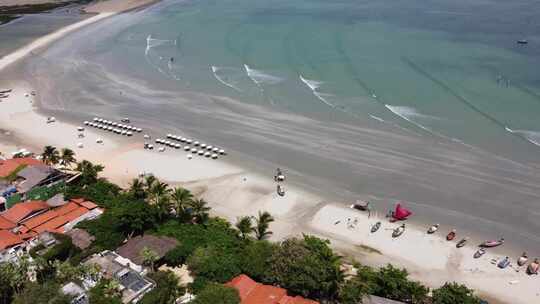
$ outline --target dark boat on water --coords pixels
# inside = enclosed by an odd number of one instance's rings
[[[528,40],[524,39],[520,39],[522,40],[517,40],[517,44],[521,44],[523,45],[528,44]]]
[[[467,244],[468,238],[466,237],[462,239],[456,244],[456,248],[460,248],[464,246],[465,246],[466,242]]]

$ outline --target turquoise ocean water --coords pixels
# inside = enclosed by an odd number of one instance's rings
[[[65,38],[28,64],[27,71],[37,75],[45,69],[56,85],[43,88],[42,109],[82,118],[86,115],[129,116],[159,132],[186,134],[222,145],[239,153],[235,160],[270,172],[276,166],[284,167],[299,183],[327,194],[329,198],[351,200],[357,198],[374,200],[382,212],[398,200],[405,200],[419,220],[472,230],[486,237],[506,236],[514,239],[516,247],[540,250],[538,211],[540,204],[540,66],[540,4],[531,0],[505,1],[353,1],[282,0],[166,1],[151,7],[108,19]],[[528,45],[517,45],[518,39],[528,39]]]

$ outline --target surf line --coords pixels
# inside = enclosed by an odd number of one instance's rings
[[[323,83],[324,82],[314,80],[310,80],[305,78],[300,74],[299,77],[302,82],[308,87],[317,98],[325,104],[332,108],[336,109],[336,105],[335,105],[324,98],[323,96],[332,96],[318,92],[320,91],[318,90]]]
[[[216,79],[217,80],[224,85],[233,89],[239,92],[242,92],[242,90],[234,85],[227,82],[223,79],[216,73],[222,68],[215,66],[211,66],[211,70],[213,74]]]
[[[503,129],[507,131],[507,126],[490,115],[482,111],[477,107],[467,100],[467,99],[460,95],[447,85],[443,82],[427,72],[408,58],[404,57],[401,57],[402,61],[404,62],[415,71],[436,84],[451,95],[453,96],[475,112],[493,123]],[[525,137],[519,134],[510,132],[514,135],[530,144],[532,143]]]

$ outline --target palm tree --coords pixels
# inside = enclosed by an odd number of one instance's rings
[[[138,178],[134,178],[130,184],[130,186],[128,191],[134,198],[139,199],[144,199],[147,197],[147,193],[145,191],[145,185],[142,180]]]
[[[80,181],[83,185],[87,185],[92,184],[97,182],[98,176],[98,174],[105,168],[101,165],[95,165],[85,159],[77,164],[76,171],[81,173]]]
[[[61,151],[59,158],[60,162],[61,165],[65,167],[69,167],[74,163],[76,162],[75,155],[74,151],[68,148],[63,148]]]
[[[237,218],[237,221],[235,225],[236,227],[239,231],[241,235],[242,239],[246,239],[249,234],[249,233],[253,232],[254,228],[252,224],[252,218],[249,216],[244,216]]]
[[[207,206],[207,202],[202,199],[195,199],[190,203],[191,211],[192,221],[196,223],[202,223],[206,222],[209,216],[208,212],[212,209],[211,208]]]
[[[171,207],[170,198],[170,194],[171,190],[168,184],[161,182],[154,178],[154,182],[151,185],[148,195],[149,204],[153,205],[156,209],[158,214],[157,214],[160,221],[162,221],[170,215]]]
[[[49,145],[44,147],[44,150],[41,155],[44,163],[48,165],[54,165],[58,163],[60,156],[58,150],[54,147]]]
[[[154,264],[157,259],[158,259],[158,255],[156,252],[145,246],[141,251],[140,254],[143,260],[143,264],[151,267],[151,271],[154,271]]]
[[[193,200],[193,196],[189,190],[179,187],[177,187],[173,189],[171,196],[173,208],[177,217],[180,218],[186,214],[186,210],[191,204]]]
[[[146,191],[150,191],[150,190],[154,184],[154,183],[158,181],[156,177],[154,175],[150,174],[144,177],[144,185],[146,189]]]
[[[274,218],[266,211],[262,212],[261,214],[260,210],[258,215],[255,219],[255,226],[253,230],[255,233],[257,240],[261,240],[268,236],[272,234],[272,232],[268,230],[269,226],[270,223],[274,221]]]
[[[119,297],[121,296],[120,289],[120,285],[118,281],[114,279],[111,279],[106,282],[103,287],[104,293],[105,296],[111,298],[115,297]]]

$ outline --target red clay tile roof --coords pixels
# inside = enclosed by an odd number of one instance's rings
[[[70,200],[76,203],[79,204],[85,201],[84,198],[74,198],[76,199],[72,199]]]
[[[43,165],[45,164],[41,161],[34,158],[27,157],[25,158],[14,158],[13,160],[19,164],[22,165],[33,165],[31,166],[38,165]]]
[[[25,240],[35,237],[38,234],[32,231],[29,231],[29,232],[17,235],[21,238]]]
[[[4,160],[0,161],[0,177],[4,178],[6,177],[16,170],[20,165],[20,164],[10,159],[6,160]]]
[[[4,217],[4,218],[14,223],[18,223],[26,217],[31,214],[35,212],[49,208],[46,202],[42,201],[27,201],[29,202],[24,202],[16,204],[11,208],[1,215]]]
[[[6,177],[15,171],[19,166],[24,165],[43,165],[43,162],[33,158],[11,158],[13,159],[1,160],[0,163],[0,177]]]
[[[34,228],[33,230],[37,233],[41,233],[45,231],[51,231],[53,232],[58,228],[70,221],[64,216],[59,216],[41,225]]]
[[[89,212],[89,210],[83,207],[79,207],[73,211],[64,215],[65,218],[69,221],[71,221]]]
[[[73,211],[80,207],[79,206],[79,205],[73,202],[70,202],[66,204],[55,209],[54,209],[57,214],[59,215],[63,215]]]
[[[90,201],[83,201],[85,202],[81,202],[80,205],[90,210],[94,209],[99,206],[96,205],[96,204]]]
[[[25,221],[22,224],[29,229],[32,229],[58,216],[57,212],[51,210],[44,213],[40,214]]]
[[[3,229],[8,230],[13,228],[16,227],[16,224],[12,222],[0,215],[0,229]]]
[[[6,249],[7,248],[24,242],[22,238],[11,232],[7,230],[0,230],[0,250]]]
[[[246,275],[242,274],[234,278],[229,282],[225,284],[238,290],[241,300],[241,304],[319,304],[318,302],[302,298],[298,296],[294,297],[287,296],[287,291],[281,288],[269,285],[264,285],[256,282]]]

